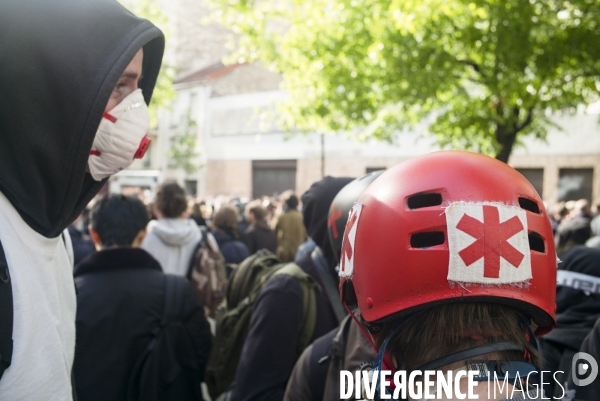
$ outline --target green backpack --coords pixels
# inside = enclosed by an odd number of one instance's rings
[[[296,359],[309,344],[314,332],[317,312],[315,288],[321,289],[319,284],[298,266],[292,263],[281,263],[273,253],[263,249],[246,259],[236,268],[231,276],[227,290],[227,309],[218,314],[216,333],[206,370],[205,379],[210,394],[213,400],[233,386],[236,370],[250,325],[254,302],[265,284],[271,277],[284,274],[294,277],[302,287],[304,312],[301,329],[296,351]]]

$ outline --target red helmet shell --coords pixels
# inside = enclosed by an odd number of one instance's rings
[[[537,333],[541,335],[551,330],[555,323],[556,257],[551,225],[541,199],[530,183],[518,172],[506,164],[487,156],[461,151],[441,151],[411,159],[388,170],[370,185],[359,199],[356,219],[349,218],[342,250],[341,297],[345,300],[345,281],[352,282],[362,317],[367,322],[375,322],[388,317],[432,306],[439,302],[485,301],[510,305],[530,316],[539,327]]]

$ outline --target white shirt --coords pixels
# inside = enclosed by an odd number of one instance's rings
[[[63,240],[60,236],[56,238],[47,238],[39,234],[26,224],[5,196],[0,191],[0,239],[6,255],[12,282],[14,319],[13,328],[13,348],[12,363],[0,380],[0,400],[14,401],[19,400],[35,401],[40,400],[72,400],[71,373],[74,358],[75,336],[76,301],[72,269]]]

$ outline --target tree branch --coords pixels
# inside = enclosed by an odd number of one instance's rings
[[[470,60],[463,60],[457,59],[458,62],[465,64],[472,67],[474,71],[480,74],[481,74],[481,70],[480,66],[476,63]]]
[[[516,124],[515,127],[515,133],[519,132],[531,124],[532,120],[533,110],[533,108],[529,108],[527,111],[527,115],[524,121],[520,124]]]

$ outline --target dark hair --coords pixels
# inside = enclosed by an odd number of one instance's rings
[[[168,182],[160,185],[157,190],[155,198],[155,204],[158,210],[166,218],[178,218],[187,208],[187,201],[184,189],[174,182]]]
[[[233,239],[238,239],[237,224],[238,226],[239,214],[237,208],[233,206],[228,204],[223,204],[219,209],[215,215],[213,221],[214,226],[230,235]]]
[[[289,198],[285,201],[287,206],[291,209],[296,209],[299,203],[297,196],[292,194]]]
[[[139,232],[148,225],[149,217],[146,207],[139,198],[120,195],[106,195],[97,201],[91,211],[90,223],[93,229],[98,233],[101,242],[103,246],[131,246]]]
[[[391,339],[386,350],[391,355],[395,355],[400,365],[399,369],[414,370],[429,362],[459,351],[490,343],[507,342],[513,342],[521,346],[529,352],[531,361],[537,368],[541,367],[542,361],[540,354],[527,340],[525,326],[521,321],[517,311],[507,306],[488,303],[453,303],[438,305],[417,314],[404,324]],[[397,322],[384,323],[376,342],[377,350],[381,347],[383,341],[396,326]],[[524,352],[511,351],[499,351],[500,360],[524,360]],[[485,359],[479,356],[474,359]]]
[[[247,214],[252,213],[257,221],[261,221],[265,220],[266,214],[267,213],[260,200],[254,200],[246,205],[245,212]]]

